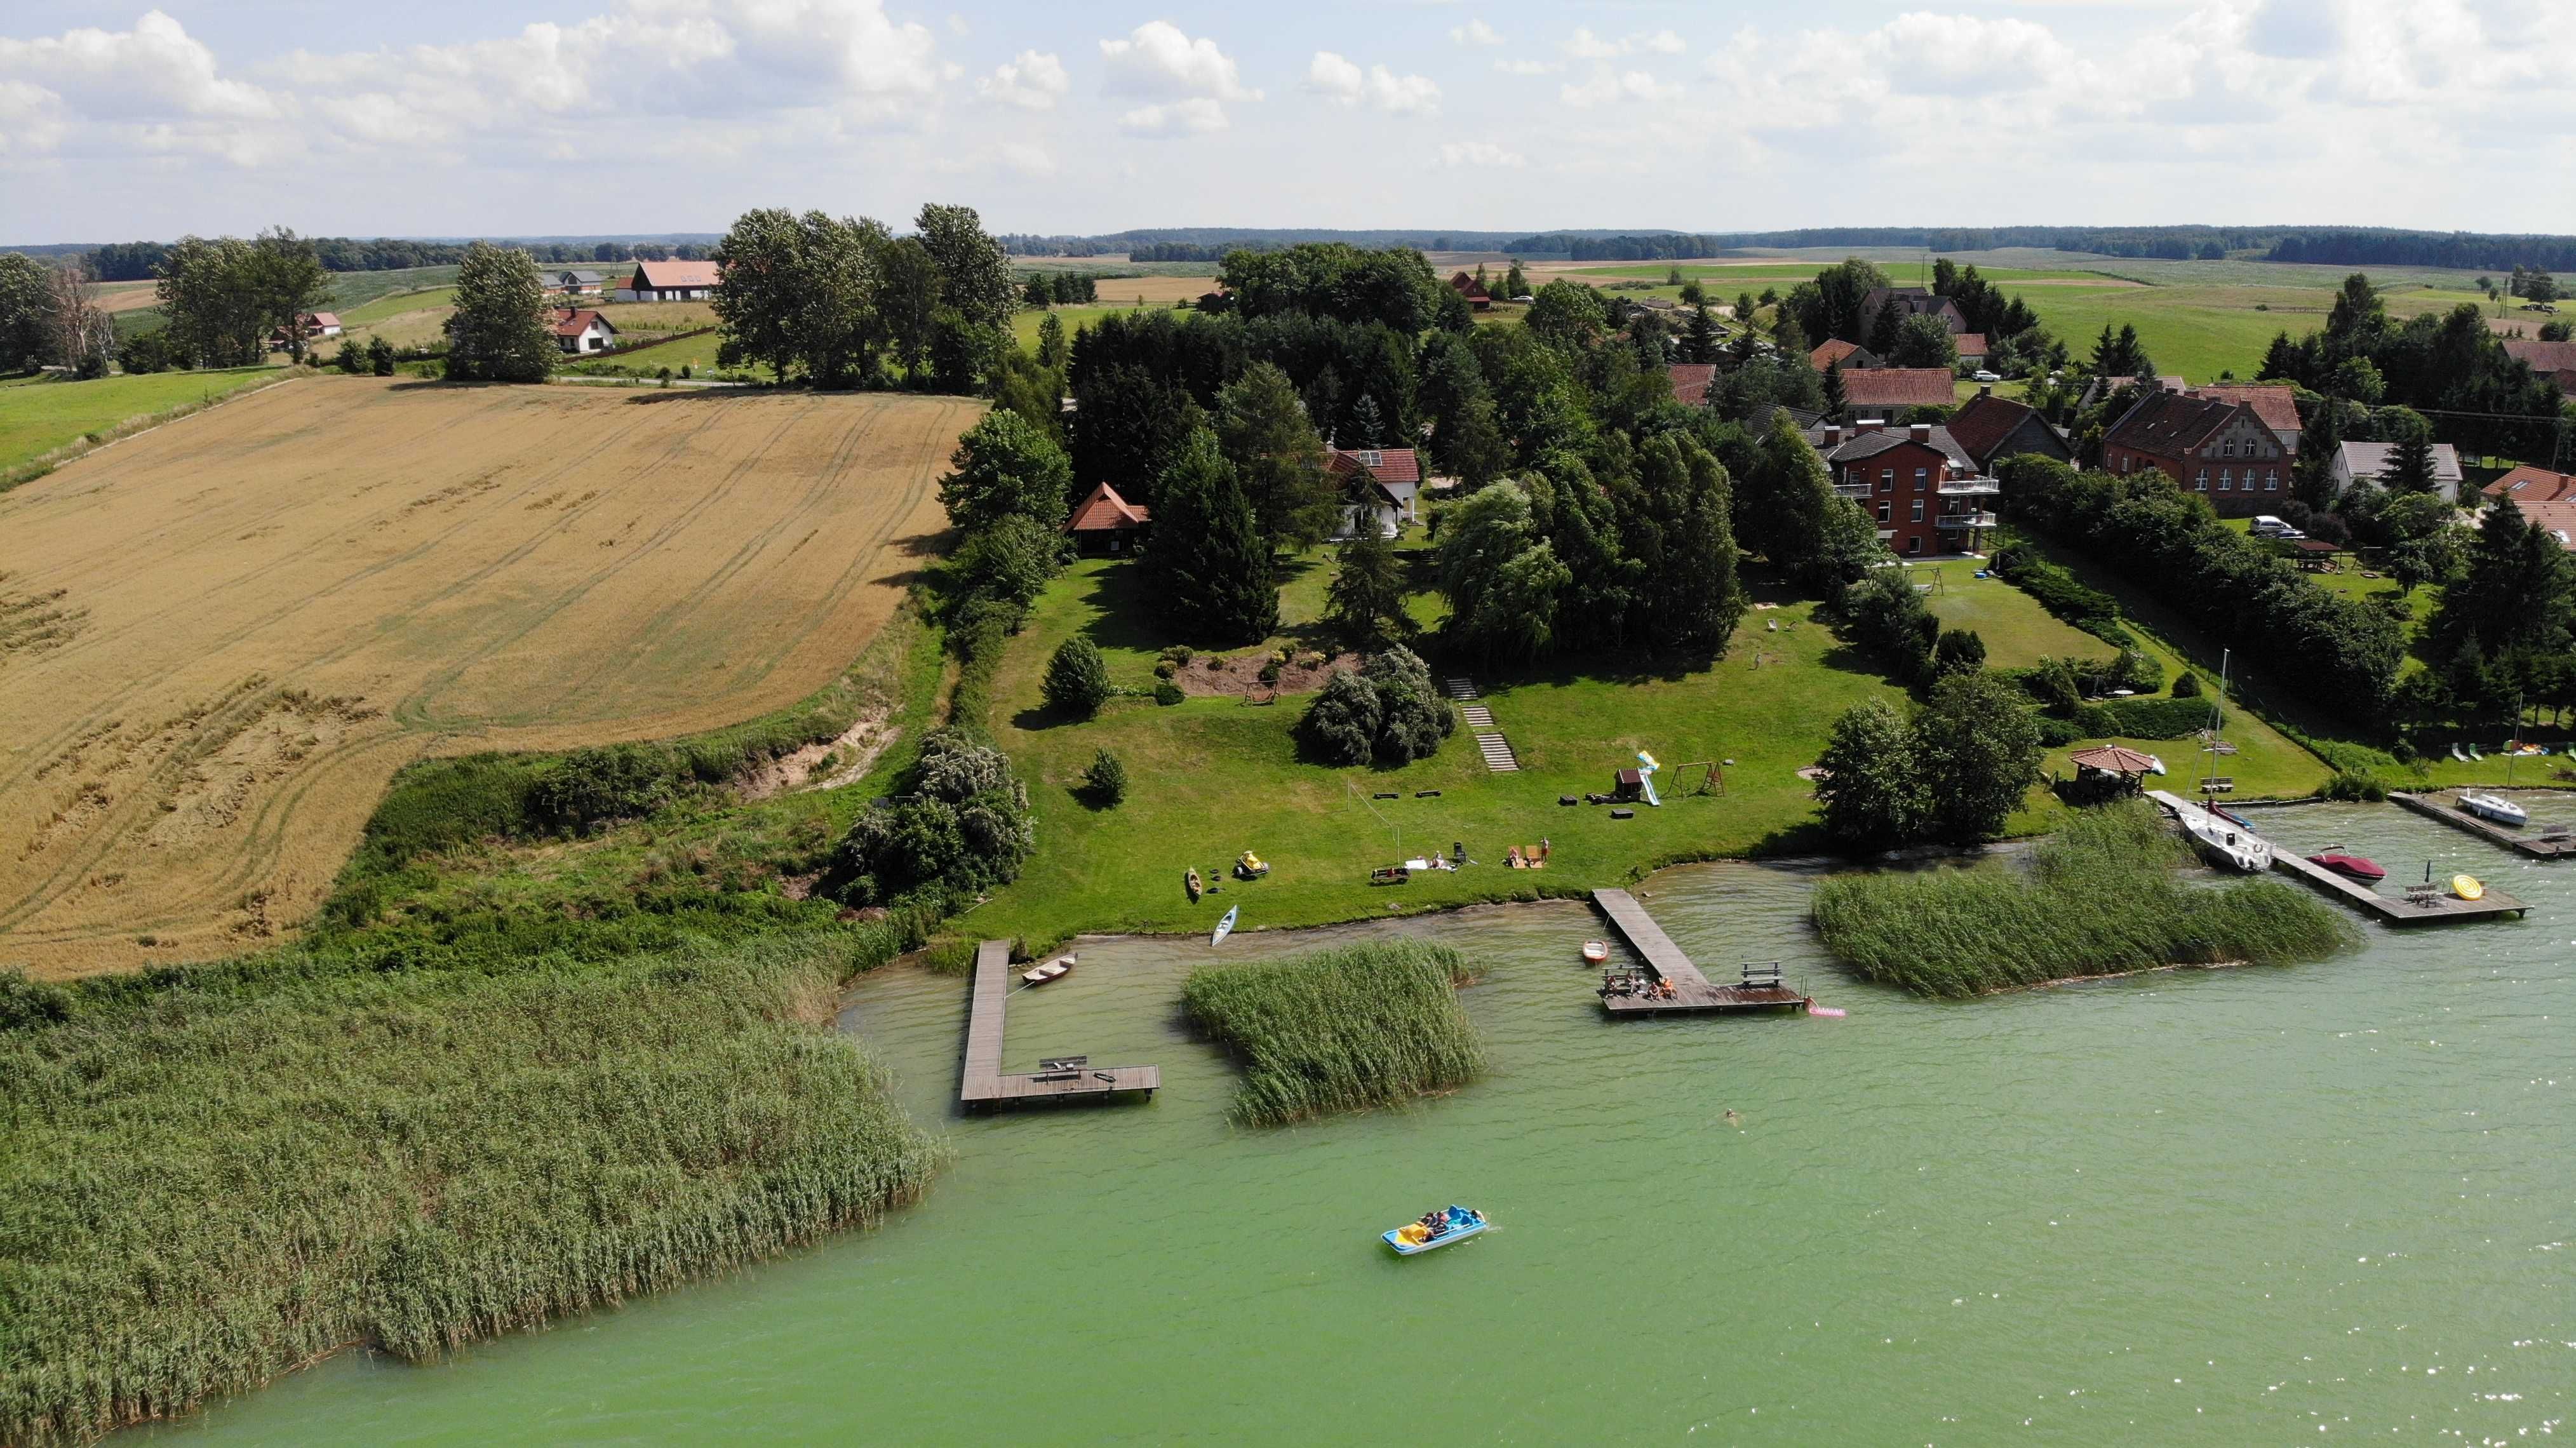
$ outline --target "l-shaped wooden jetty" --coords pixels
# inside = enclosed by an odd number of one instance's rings
[[[2319,866],[2277,841],[2269,841],[2273,868],[2303,880],[2390,925],[2405,925],[2495,919],[2507,916],[2520,917],[2527,908],[2523,901],[2489,887],[2477,901],[2466,900],[2443,891],[2417,890],[2407,895],[2382,895],[2368,885]],[[2199,810],[2203,807],[2160,789],[2147,794],[2179,823],[2185,810]]]
[[[2520,835],[2497,823],[2471,814],[2457,807],[2455,795],[2448,801],[2428,796],[2402,792],[2390,792],[2390,800],[2414,812],[2450,825],[2502,847],[2531,858],[2553,859],[2576,854],[2576,835],[2569,834],[2533,836]]]
[[[1710,982],[1627,891],[1619,889],[1598,889],[1593,892],[1593,901],[1658,979],[1673,986],[1672,996],[1603,996],[1603,1008],[1613,1016],[1802,1009],[1810,1003],[1802,993],[1778,984],[1719,986]]]
[[[1151,1096],[1160,1086],[1158,1066],[1091,1067],[1085,1057],[1066,1058],[1046,1063],[1038,1072],[1005,1074],[1001,1071],[1006,1005],[1013,978],[1009,941],[982,941],[977,952],[960,1090],[960,1104],[969,1109],[995,1109],[1029,1104],[1117,1100]]]

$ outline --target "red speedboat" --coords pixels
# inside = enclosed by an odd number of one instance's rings
[[[2375,883],[2385,879],[2386,871],[2370,859],[2338,850],[2329,851],[2307,857],[2311,863],[2364,883]]]

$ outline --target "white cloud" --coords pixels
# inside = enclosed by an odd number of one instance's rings
[[[1121,127],[1134,134],[1152,136],[1172,136],[1220,131],[1230,128],[1230,119],[1221,103],[1212,97],[1187,97],[1175,101],[1151,104],[1127,111],[1121,118]]]
[[[1641,52],[1669,55],[1682,54],[1687,48],[1686,42],[1669,28],[1650,33],[1638,33],[1615,39],[1598,36],[1587,28],[1578,28],[1564,46],[1566,53],[1578,59],[1607,60]]]
[[[1672,98],[1680,93],[1681,87],[1660,82],[1649,73],[1635,70],[1619,72],[1605,65],[1599,68],[1590,79],[1579,84],[1567,84],[1560,87],[1560,100],[1570,107],[1587,108],[1631,101],[1652,101]]]
[[[1533,76],[1555,73],[1563,69],[1562,64],[1525,59],[1497,60],[1494,68],[1499,73],[1518,76]]]
[[[1482,19],[1471,19],[1465,25],[1451,28],[1450,35],[1453,41],[1458,44],[1477,47],[1490,47],[1504,44],[1504,38]]]
[[[1242,86],[1236,62],[1208,38],[1192,39],[1174,25],[1158,19],[1139,26],[1126,38],[1100,41],[1112,93],[1153,98],[1200,96],[1221,101],[1260,100],[1262,93]]]
[[[1366,106],[1393,114],[1436,114],[1441,90],[1431,79],[1417,74],[1398,76],[1381,63],[1364,72],[1357,64],[1329,50],[1314,53],[1307,80],[1307,88],[1346,106]]]
[[[1058,55],[1026,49],[978,82],[979,95],[1031,111],[1052,109],[1070,90],[1070,79]]]
[[[90,150],[203,153],[249,166],[303,149],[304,141],[291,124],[298,110],[294,96],[220,74],[214,54],[171,16],[155,9],[144,14],[131,30],[115,32],[86,27],[32,40],[0,39],[0,153],[35,154],[71,145],[85,128],[95,133]]]
[[[1489,141],[1444,142],[1439,149],[1442,165],[1450,167],[1482,167],[1517,168],[1526,165],[1526,156]]]
[[[1609,59],[1625,52],[1619,43],[1597,37],[1587,28],[1578,28],[1565,47],[1567,53],[1581,59]]]
[[[1054,157],[1044,146],[1033,142],[1017,141],[1003,143],[998,149],[997,153],[1002,162],[1011,170],[1023,176],[1037,178],[1052,176],[1058,170]]]
[[[1683,53],[1687,48],[1686,44],[1673,30],[1663,29],[1643,38],[1638,43],[1641,48],[1660,54],[1672,55]]]

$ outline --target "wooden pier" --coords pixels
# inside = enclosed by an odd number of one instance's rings
[[[2506,827],[2458,808],[2455,794],[2449,799],[2393,791],[2388,798],[2409,810],[2444,823],[2530,858],[2553,859],[2576,854],[2576,836],[2549,837],[2520,835]]]
[[[1090,1067],[1086,1058],[1076,1057],[1048,1063],[1038,1072],[1005,1074],[1000,1070],[1007,999],[1016,976],[1010,961],[1009,941],[982,941],[977,952],[959,1100],[966,1109],[996,1109],[1022,1105],[1151,1097],[1160,1086],[1158,1066]]]
[[[2405,895],[2384,895],[2366,884],[2319,866],[2277,841],[2268,841],[2274,870],[2300,879],[2391,926],[2483,920],[2522,916],[2528,907],[2522,901],[2489,887],[2478,901],[2465,900],[2444,891],[2417,890]],[[2202,808],[2164,791],[2149,791],[2149,796],[2180,822],[2180,810]]]
[[[1672,997],[1604,996],[1601,1001],[1606,1012],[1614,1016],[1804,1009],[1809,1003],[1807,996],[1783,985],[1718,985],[1711,983],[1626,890],[1600,888],[1592,893],[1594,902],[1658,980],[1672,984]]]

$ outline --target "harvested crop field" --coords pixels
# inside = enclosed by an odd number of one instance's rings
[[[255,945],[306,918],[327,891],[396,768],[424,755],[671,737],[739,721],[790,704],[834,678],[889,616],[943,521],[934,481],[978,405],[963,399],[451,386],[326,376],[275,389],[104,450],[0,498],[0,911],[0,961],[54,977],[214,955]]]

